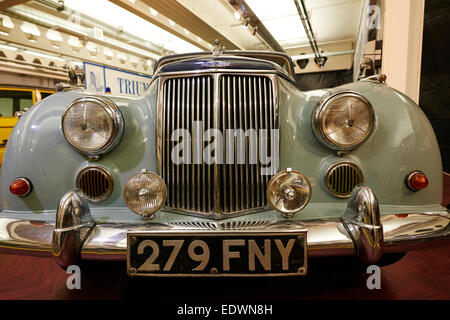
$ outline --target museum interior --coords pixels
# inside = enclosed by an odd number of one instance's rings
[[[147,298],[151,301],[181,301],[178,315],[215,312],[234,316],[238,309],[189,309],[182,301],[314,300],[450,300],[450,65],[447,48],[450,37],[450,2],[441,0],[0,0],[0,300],[111,300]]]

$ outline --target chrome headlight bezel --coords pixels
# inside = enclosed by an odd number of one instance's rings
[[[98,156],[109,152],[116,147],[119,143],[123,135],[124,129],[124,120],[122,114],[119,109],[117,105],[111,100],[105,97],[97,96],[87,96],[76,99],[72,102],[65,111],[62,117],[61,124],[62,122],[62,131],[65,138],[68,143],[74,148],[81,153],[90,156]],[[67,137],[65,129],[65,118],[69,110],[74,106],[80,103],[84,103],[86,102],[95,103],[103,108],[109,116],[111,120],[112,126],[112,131],[111,135],[106,143],[101,147],[96,150],[89,150],[81,147],[75,144]]]
[[[356,92],[348,90],[344,90],[340,91],[333,91],[321,98],[315,107],[312,113],[312,126],[313,132],[318,141],[330,149],[337,151],[350,151],[354,150],[360,146],[372,135],[375,125],[375,113],[372,105],[368,99]],[[339,143],[329,138],[325,132],[322,124],[325,113],[330,106],[338,99],[343,97],[352,97],[358,99],[364,103],[368,110],[369,114],[369,129],[362,139],[350,145],[339,144]]]

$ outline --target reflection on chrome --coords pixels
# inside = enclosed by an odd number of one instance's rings
[[[17,252],[29,254],[49,255],[54,254],[57,261],[62,266],[75,263],[79,258],[101,260],[124,260],[126,256],[126,242],[127,232],[137,231],[175,233],[188,230],[227,232],[233,233],[237,230],[250,230],[255,233],[273,230],[288,230],[307,229],[308,256],[312,257],[323,256],[358,255],[362,261],[371,262],[378,260],[383,252],[398,252],[435,245],[437,241],[447,241],[450,234],[450,215],[447,210],[418,213],[412,213],[399,217],[392,213],[380,216],[375,196],[369,187],[359,186],[348,201],[348,207],[342,218],[304,220],[286,219],[274,212],[257,213],[234,220],[216,221],[204,218],[197,218],[193,221],[187,221],[185,216],[162,211],[158,212],[158,220],[130,223],[95,223],[92,218],[88,203],[77,190],[70,191],[62,197],[57,215],[56,229],[52,223],[9,218],[0,218],[0,252]]]

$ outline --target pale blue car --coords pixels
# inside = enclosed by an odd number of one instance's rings
[[[303,92],[296,87],[292,61],[282,53],[231,51],[168,56],[157,62],[152,80],[145,94],[138,99],[109,95],[97,95],[75,86],[53,95],[33,107],[21,118],[10,137],[1,169],[0,188],[0,251],[21,254],[52,255],[63,268],[85,259],[126,260],[129,276],[241,276],[306,275],[309,257],[355,255],[364,263],[376,264],[383,255],[447,243],[449,238],[449,213],[442,205],[442,163],[434,132],[422,110],[408,97],[386,85],[381,75],[331,89]]]

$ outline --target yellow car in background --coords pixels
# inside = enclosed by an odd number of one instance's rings
[[[29,88],[5,87],[0,87],[0,165],[1,165],[7,142],[12,131],[18,120],[16,113],[20,111],[24,111],[43,99],[48,96],[54,93],[55,91],[45,89]]]

